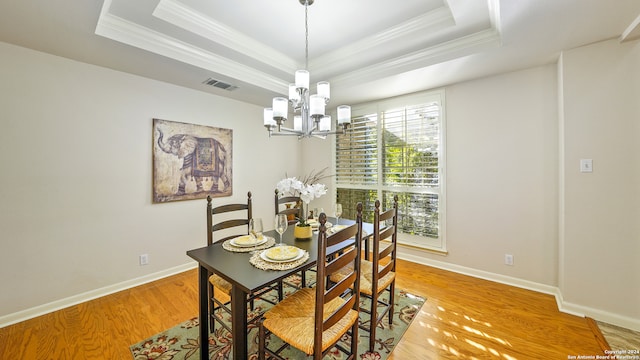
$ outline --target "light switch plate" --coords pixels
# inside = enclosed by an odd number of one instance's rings
[[[589,173],[593,172],[593,160],[591,159],[581,159],[580,162],[580,172],[585,173]]]

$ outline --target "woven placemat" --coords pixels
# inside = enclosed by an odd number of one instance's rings
[[[267,236],[267,241],[264,243],[255,247],[252,246],[248,247],[238,247],[231,244],[230,242],[232,239],[224,241],[222,247],[226,250],[232,252],[250,252],[254,250],[263,250],[271,247],[275,245],[275,238]]]
[[[335,225],[327,229],[327,233],[330,235],[337,232],[342,230],[349,226],[347,225]],[[370,235],[365,231],[363,229],[362,233],[362,237],[365,238]],[[318,234],[319,232],[319,230],[314,230],[314,234]]]
[[[288,270],[299,266],[306,262],[309,258],[309,253],[306,251],[304,251],[304,255],[299,259],[289,262],[268,262],[261,258],[260,253],[253,254],[249,260],[251,264],[260,269],[265,270]]]

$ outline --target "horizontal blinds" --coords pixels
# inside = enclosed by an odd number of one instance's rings
[[[342,183],[363,185],[370,184],[376,184],[378,175],[378,156],[377,139],[378,137],[377,114],[370,114],[353,118],[349,131],[345,134],[338,135],[336,139],[336,183]]]
[[[404,192],[383,191],[384,204],[392,205],[394,195],[398,195],[398,231],[403,233],[438,238],[439,234],[439,196],[436,194],[431,194]]]
[[[440,235],[441,168],[442,124],[440,100],[422,99],[422,104],[405,106],[398,102],[377,104],[383,110],[364,110],[352,118],[352,123],[347,133],[336,136],[336,201],[343,204],[343,217],[355,219],[356,204],[361,201],[364,206],[364,221],[369,222],[373,221],[374,200],[381,199],[383,210],[392,207],[394,195],[399,197],[398,230],[402,233],[438,239]]]
[[[440,121],[439,106],[434,103],[389,110],[382,113],[383,145],[383,172],[382,176],[384,185],[419,186],[428,186],[435,187],[439,185],[439,165]]]
[[[357,215],[357,202],[363,202],[363,222],[373,223],[373,213],[375,209],[375,201],[378,199],[377,190],[363,189],[352,189],[338,188],[336,192],[336,202],[342,204],[343,212],[342,217],[349,219],[356,219]]]

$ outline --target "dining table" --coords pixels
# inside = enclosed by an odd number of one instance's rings
[[[284,270],[263,270],[253,265],[249,261],[252,255],[250,252],[231,252],[224,249],[222,241],[203,247],[187,251],[187,255],[198,262],[199,300],[199,335],[200,359],[208,359],[209,353],[209,329],[208,325],[209,317],[208,280],[209,274],[214,273],[231,283],[232,287],[231,294],[232,350],[234,359],[248,359],[248,338],[247,334],[248,326],[247,296],[253,292],[260,290],[269,285],[282,280],[294,274],[313,267],[317,261],[317,244],[318,232],[314,230],[312,238],[306,239],[298,239],[294,237],[294,227],[292,224],[282,235],[282,242],[286,245],[292,245],[309,253],[308,259],[295,267]],[[273,230],[263,232],[265,236],[275,237],[276,244],[279,240],[278,233]],[[372,225],[363,223],[363,235],[371,235]],[[339,219],[339,225],[351,225],[355,221],[347,219]],[[329,223],[336,224],[336,218],[328,218]],[[332,252],[329,247],[328,253]]]

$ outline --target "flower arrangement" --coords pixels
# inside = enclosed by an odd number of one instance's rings
[[[289,196],[299,196],[303,203],[303,218],[299,220],[300,226],[308,226],[306,220],[307,206],[313,199],[321,197],[327,193],[327,189],[325,185],[317,182],[320,180],[330,176],[324,174],[327,168],[325,168],[318,172],[312,172],[302,179],[298,179],[295,177],[289,177],[279,181],[276,186],[280,197]]]

